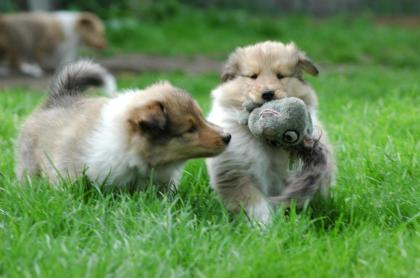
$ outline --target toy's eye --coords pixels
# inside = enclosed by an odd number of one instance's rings
[[[292,144],[297,142],[299,138],[299,134],[295,131],[289,130],[283,134],[283,141],[286,143]]]
[[[257,79],[258,78],[258,74],[253,74],[250,76],[248,76],[252,79]]]
[[[276,75],[279,80],[283,79],[285,76],[279,73],[276,74]]]

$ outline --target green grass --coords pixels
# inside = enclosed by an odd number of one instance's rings
[[[420,128],[418,114],[420,101],[418,80],[419,70],[409,71],[375,67],[353,67],[343,72],[332,67],[319,77],[310,80],[319,93],[321,101],[321,114],[336,148],[339,171],[337,186],[333,189],[331,201],[298,214],[292,213],[288,217],[278,212],[273,225],[262,231],[248,226],[243,216],[232,221],[214,193],[209,188],[203,161],[194,161],[188,164],[179,193],[157,198],[153,191],[138,194],[104,195],[94,190],[86,190],[81,183],[56,190],[42,180],[23,185],[17,183],[13,174],[13,139],[22,120],[42,99],[43,95],[23,90],[8,90],[0,94],[0,139],[2,152],[0,162],[0,275],[12,276],[105,276],[193,276],[226,277],[331,276],[356,276],[415,277],[419,275],[420,252],[419,229],[419,175]],[[159,79],[170,79],[177,85],[187,88],[205,108],[209,109],[208,92],[217,82],[217,75],[190,76],[180,73],[149,74],[122,77],[120,87],[142,86]]]
[[[420,33],[416,28],[406,30],[399,28],[376,25],[372,17],[367,16],[347,17],[339,17],[322,20],[318,20],[303,16],[285,17],[258,17],[239,12],[210,11],[206,13],[189,10],[181,10],[179,15],[159,22],[152,22],[145,20],[120,20],[110,21],[108,25],[108,35],[111,45],[109,53],[142,51],[146,53],[172,55],[208,55],[218,58],[225,59],[228,53],[237,47],[268,39],[286,42],[294,41],[312,57],[316,62],[329,63],[379,64],[397,67],[415,67],[420,65],[420,53],[417,48],[420,43]]]
[[[335,147],[339,173],[330,202],[315,204],[306,211],[285,215],[279,210],[272,225],[263,230],[249,226],[244,216],[232,219],[208,184],[208,179],[202,159],[187,164],[179,192],[157,197],[153,189],[135,194],[103,194],[78,182],[53,189],[44,179],[36,180],[31,184],[19,184],[14,177],[13,143],[18,128],[24,119],[45,97],[42,93],[16,88],[0,91],[0,277],[73,277],[132,276],[157,277],[201,276],[208,277],[420,277],[420,158],[420,81],[420,55],[412,45],[420,36],[418,31],[375,27],[367,23],[346,23],[336,19],[339,25],[332,26],[333,19],[317,25],[306,20],[302,22],[292,18],[278,19],[281,33],[260,32],[258,22],[272,19],[259,19],[249,22],[247,15],[241,24],[220,28],[209,26],[207,16],[204,23],[196,19],[205,16],[192,14],[190,21],[177,18],[153,27],[151,23],[131,28],[132,38],[112,32],[113,51],[142,50],[155,53],[188,55],[204,53],[224,57],[235,45],[268,38],[295,39],[315,58],[332,63],[351,61],[352,65],[326,67],[318,78],[308,79],[320,96],[320,115]],[[120,88],[141,87],[164,78],[190,91],[206,112],[210,109],[209,92],[218,82],[218,74],[196,75],[163,72],[119,76]],[[187,33],[180,33],[182,21],[189,22]],[[368,62],[352,58],[365,57],[366,52],[374,57]],[[354,37],[358,43],[347,44]],[[241,19],[224,19],[236,22]],[[381,57],[390,57],[385,62]]]

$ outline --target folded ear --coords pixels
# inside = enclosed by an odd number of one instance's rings
[[[235,51],[234,53],[230,55],[227,62],[224,66],[221,77],[222,82],[225,82],[234,79],[237,75],[239,71],[238,61],[237,56]]]
[[[165,132],[167,125],[167,115],[166,110],[162,103],[158,101],[155,101],[151,103],[141,107],[135,110],[129,121],[135,129],[139,130],[142,134],[150,136],[157,136],[162,134]]]
[[[312,61],[308,58],[307,58],[305,54],[301,53],[299,56],[299,58],[297,66],[309,74],[313,76],[319,75],[318,74],[319,72],[317,68]]]
[[[87,12],[82,12],[84,13],[81,13],[77,21],[76,26],[79,30],[92,31],[94,30],[96,17],[92,14]]]

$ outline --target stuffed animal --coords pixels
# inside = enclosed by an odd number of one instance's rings
[[[272,146],[286,149],[290,152],[291,156],[301,160],[301,167],[293,176],[287,179],[284,189],[278,196],[272,196],[268,199],[275,204],[286,205],[290,204],[290,201],[295,200],[298,206],[302,206],[305,201],[310,199],[317,191],[323,191],[322,186],[324,180],[328,179],[329,168],[332,164],[327,162],[330,150],[319,138],[314,138],[313,134],[313,128],[310,114],[302,100],[292,97],[266,102],[261,106],[250,101],[246,101],[243,106],[245,111],[240,116],[240,120],[244,125],[248,125],[250,132],[255,136],[264,140]]]
[[[245,110],[241,120],[242,124],[247,124],[251,133],[255,136],[263,139],[272,146],[281,146],[286,147],[295,146],[301,143],[305,138],[310,138],[313,129],[310,115],[303,101],[297,98],[290,97],[268,102],[259,107],[253,101],[246,101],[243,106]]]

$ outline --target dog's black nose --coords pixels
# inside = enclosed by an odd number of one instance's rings
[[[231,139],[231,134],[225,134],[222,138],[222,140],[226,145],[229,144],[229,143]]]
[[[271,90],[267,91],[264,91],[262,94],[262,99],[266,101],[268,101],[272,100],[275,94],[275,92]]]

